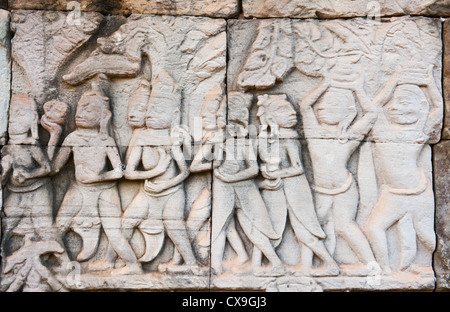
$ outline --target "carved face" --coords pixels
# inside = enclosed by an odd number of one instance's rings
[[[292,106],[288,101],[284,100],[279,100],[273,103],[273,105],[275,108],[268,110],[268,121],[273,124],[277,125],[282,128],[290,128],[294,127],[297,123],[297,116],[296,112]]]
[[[49,102],[44,105],[44,110],[45,114],[49,121],[58,124],[63,124],[65,119],[68,112],[68,107],[65,103],[54,101],[50,102]]]
[[[175,118],[179,115],[179,111],[178,107],[169,100],[153,97],[151,97],[145,118],[146,127],[153,129],[170,129],[173,123]]]
[[[129,125],[133,128],[141,128],[145,126],[145,118],[147,110],[147,106],[146,103],[137,101],[132,105],[130,107],[128,114],[128,121]]]
[[[89,96],[91,97],[81,99],[78,104],[75,118],[76,126],[80,128],[92,129],[100,127],[103,111],[103,104],[101,99],[94,96]]]
[[[243,108],[239,109],[237,108],[233,110],[229,110],[228,123],[227,129],[231,137],[237,136],[240,137],[246,136],[248,132],[248,127],[249,113],[247,109]]]
[[[218,101],[214,103],[210,103],[210,105],[206,105],[202,111],[202,116],[201,114],[202,120],[202,125],[205,130],[214,130],[218,127],[217,122],[217,110],[219,106],[219,105]]]
[[[323,98],[319,103],[317,107],[317,116],[319,121],[326,124],[331,125],[338,125],[343,121],[352,113],[349,107],[353,107],[355,104],[354,100],[352,96],[344,93],[347,90],[342,90],[342,92],[335,90],[331,90],[324,94]]]
[[[402,125],[410,125],[418,122],[420,114],[421,106],[421,99],[423,95],[419,93],[422,92],[419,87],[410,85],[412,86],[399,86],[395,91],[393,100],[390,105],[388,111],[389,116],[391,121],[397,124]]]
[[[9,133],[12,135],[18,135],[28,133],[33,125],[37,122],[37,113],[32,106],[34,106],[31,98],[18,96],[12,99],[10,111],[9,128]]]

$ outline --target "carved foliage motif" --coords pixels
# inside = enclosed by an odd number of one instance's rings
[[[419,288],[432,288],[431,255],[434,248],[434,205],[428,144],[435,142],[442,123],[442,97],[439,87],[440,28],[437,21],[418,18],[397,18],[381,23],[359,19],[340,21],[295,21],[289,20],[235,21],[228,26],[229,35],[243,34],[248,42],[228,42],[224,21],[205,18],[133,15],[128,18],[104,17],[110,33],[97,33],[102,17],[85,14],[82,26],[72,27],[64,22],[65,13],[19,12],[12,16],[15,31],[13,55],[14,69],[8,144],[2,148],[2,184],[4,188],[2,291],[64,291],[74,289],[229,289],[282,290],[288,287],[311,290],[352,288],[359,289],[406,288],[408,278],[416,280]],[[77,284],[71,280],[73,267],[77,268]],[[42,33],[53,35],[52,41],[40,38]],[[46,60],[34,63],[28,55]],[[227,44],[230,61],[226,63]]]

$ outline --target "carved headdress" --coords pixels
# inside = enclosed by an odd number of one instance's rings
[[[39,140],[38,127],[39,118],[37,110],[37,105],[34,99],[29,96],[24,94],[14,95],[11,100],[11,110],[16,110],[25,111],[33,116],[33,120],[30,126],[31,138],[35,140]]]
[[[249,111],[253,101],[253,95],[240,92],[230,92],[228,96],[228,121],[231,123],[228,127],[228,133],[233,136],[237,135],[241,137],[244,137],[248,135]],[[239,127],[235,127],[238,125]]]
[[[253,95],[240,92],[230,92],[228,96],[228,114],[229,120],[234,121],[238,120],[239,121],[248,124],[249,114],[249,110],[252,104],[253,99]]]
[[[181,91],[178,85],[168,72],[162,71],[157,77],[153,83],[153,87],[150,98],[150,102],[157,103],[162,103],[170,106],[174,110],[167,113],[173,114],[180,111],[181,107]],[[180,113],[177,114],[179,115],[174,117],[174,124],[180,124]]]
[[[151,93],[151,97],[159,99],[164,101],[168,101],[175,106],[179,107],[181,103],[181,92],[179,87],[175,80],[171,76],[168,72],[164,71],[159,73],[153,84],[153,88]]]
[[[257,116],[259,119],[261,124],[260,137],[268,137],[267,129],[270,127],[271,132],[269,137],[273,139],[278,137],[289,138],[298,138],[298,132],[294,129],[291,128],[287,129],[280,129],[280,125],[271,123],[271,117],[274,112],[280,108],[280,105],[288,105],[292,106],[288,99],[286,94],[272,95],[265,94],[258,96],[257,108],[258,106]]]
[[[103,140],[110,136],[110,124],[112,116],[110,109],[110,101],[109,99],[98,82],[94,82],[91,84],[91,88],[82,95],[78,103],[88,103],[92,105],[97,105],[101,108],[100,133]]]
[[[285,94],[279,95],[269,95],[265,94],[265,95],[258,96],[258,101],[257,105],[258,107],[257,116],[260,120],[261,123],[263,127],[267,127],[268,125],[268,115],[270,115],[271,109],[276,109],[276,106],[272,103],[276,103],[278,101],[287,101],[287,97]]]

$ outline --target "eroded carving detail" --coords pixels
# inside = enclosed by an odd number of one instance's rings
[[[97,39],[97,46],[83,46],[98,27],[97,18],[63,54],[48,64],[49,71],[34,77],[26,57],[16,50],[15,60],[25,75],[16,75],[10,115],[9,143],[2,149],[2,183],[5,187],[2,290],[66,290],[72,286],[67,284],[64,265],[73,261],[81,265],[82,288],[183,289],[284,289],[288,288],[329,289],[355,288],[362,289],[403,288],[408,277],[425,289],[433,283],[430,261],[434,245],[432,185],[428,144],[435,142],[442,124],[442,97],[438,84],[440,46],[438,21],[419,18],[397,18],[381,23],[359,19],[342,21],[236,20],[228,30],[256,38],[253,43],[229,42],[228,92],[225,96],[226,35],[223,22],[203,18],[131,16],[111,36]],[[15,16],[19,44],[36,35],[21,33],[31,25],[38,25],[44,13],[31,13],[20,23],[23,12]],[[49,23],[50,30],[61,23],[59,12]],[[72,49],[86,50],[71,64]],[[49,91],[50,78],[64,81]],[[387,286],[376,284],[375,273]],[[71,63],[64,71],[60,67],[67,62]]]

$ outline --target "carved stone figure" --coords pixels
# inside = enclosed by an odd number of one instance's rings
[[[394,18],[294,19],[300,17],[375,16],[376,2],[326,1],[245,0],[242,4],[245,16],[290,17],[279,19],[234,19],[140,14],[103,16],[89,11],[98,5],[83,2],[79,20],[72,20],[74,12],[12,11],[12,62],[0,76],[12,68],[11,83],[5,78],[5,106],[11,92],[8,144],[2,147],[1,175],[3,191],[1,291],[126,290],[250,290],[259,291],[308,290],[434,290],[435,283],[430,261],[435,247],[433,188],[430,145],[440,141],[443,105],[440,87],[442,43],[440,19],[417,16],[396,16],[435,8],[438,1],[396,1],[380,3],[379,11]],[[225,16],[236,13],[237,1],[158,1],[122,0],[113,7],[116,11]],[[26,8],[59,8],[66,0],[47,5],[35,0]],[[9,35],[5,31],[0,53],[7,53]],[[74,265],[73,275],[67,276],[68,264]],[[74,276],[81,282],[72,284],[69,277]]]
[[[53,225],[53,189],[49,176],[51,172],[51,165],[45,150],[39,145],[38,126],[39,119],[36,102],[29,95],[16,95],[11,100],[9,126],[9,144],[2,149],[2,185],[6,186],[4,208],[5,216],[2,220],[4,233],[2,245],[3,267],[3,279],[2,287],[7,287],[6,291],[45,291],[49,285],[54,291],[64,290],[63,286],[54,278],[52,273],[41,262],[41,255],[61,255],[63,251],[63,243],[57,234]],[[13,237],[22,237],[22,243],[17,250],[13,243]],[[6,250],[15,250],[11,255]]]
[[[53,159],[54,154],[56,146],[60,143],[59,141],[63,131],[63,126],[67,116],[69,112],[69,106],[65,103],[57,100],[53,100],[45,103],[43,107],[44,111],[44,114],[41,119],[40,123],[44,129],[46,129],[50,134],[50,138],[47,144],[47,152],[49,159]]]
[[[9,133],[10,139],[8,145],[2,149],[2,185],[6,185],[7,189],[4,205],[6,217],[4,221],[4,238],[6,242],[13,233],[31,238],[37,235],[42,240],[51,240],[56,238],[53,228],[53,205],[51,184],[48,177],[51,172],[50,162],[45,152],[39,144],[38,125],[39,118],[36,103],[32,98],[26,95],[17,95],[12,98],[9,125]],[[29,217],[31,220],[31,224],[26,225]],[[25,228],[20,226],[25,224]]]
[[[401,249],[400,270],[409,269],[415,258],[417,251],[417,238],[425,247],[430,257],[435,247],[434,222],[434,210],[432,184],[430,178],[420,166],[420,157],[425,148],[425,144],[433,133],[436,125],[442,123],[442,96],[435,82],[431,71],[420,67],[395,75],[378,97],[375,102],[381,109],[378,123],[374,130],[373,136],[375,140],[374,149],[382,182],[382,189],[377,203],[366,225],[366,231],[370,241],[377,260],[386,274],[390,274],[392,265],[389,259],[386,232],[391,226],[397,223]],[[431,269],[430,263],[425,268],[429,273]]]
[[[145,117],[150,96],[151,91],[151,87],[150,82],[143,78],[140,83],[138,88],[133,95],[130,101],[127,119],[129,125],[133,131],[132,136],[130,140],[126,158],[126,162],[128,162],[128,158],[132,148],[135,144],[136,139],[140,136],[140,132],[145,128]]]
[[[338,266],[325,247],[323,240],[326,236],[319,223],[316,213],[312,195],[308,181],[305,176],[300,151],[299,135],[293,127],[297,124],[296,112],[288,101],[285,95],[266,95],[258,97],[258,116],[262,126],[259,138],[259,146],[258,153],[262,162],[260,169],[264,179],[259,185],[262,195],[270,214],[272,222],[278,234],[282,237],[288,218],[299,242],[312,250],[323,262],[323,270],[312,270],[312,275],[336,275],[340,272]],[[301,273],[307,273],[308,268],[301,268]],[[275,244],[279,244],[282,240],[278,240]],[[270,135],[267,128],[271,130]]]
[[[317,211],[328,237],[327,246],[331,254],[335,251],[335,235],[339,236],[346,240],[365,266],[375,262],[369,243],[355,220],[358,207],[358,191],[353,176],[347,167],[351,156],[359,146],[364,138],[372,128],[376,120],[376,113],[370,100],[365,93],[362,85],[364,77],[362,74],[354,83],[347,87],[341,83],[325,80],[317,89],[312,92],[299,104],[302,116],[313,168],[314,183],[312,187],[316,194]],[[364,116],[352,124],[357,115],[355,95],[364,112]],[[326,157],[330,153],[334,154],[334,158]],[[312,106],[317,103],[317,113]],[[318,135],[322,139],[315,139]]]
[[[224,134],[226,123],[225,119],[226,111],[226,98],[224,95],[224,84],[217,84],[214,88],[205,95],[204,102],[201,113],[202,136],[200,146],[189,168],[191,173],[201,173],[206,172],[210,174],[214,183],[215,178],[212,172],[214,159],[220,158],[221,148],[224,138]],[[206,185],[193,205],[187,220],[188,233],[190,238],[192,242],[197,238],[199,247],[210,247],[211,223],[212,197],[211,185]],[[248,256],[245,250],[244,245],[236,231],[229,231],[230,235],[229,241],[233,241],[233,234],[236,242],[235,246],[241,265],[248,261]],[[202,237],[198,237],[200,230],[207,224],[208,230],[206,234]]]
[[[126,209],[123,218],[123,228],[125,237],[130,240],[134,230],[138,227],[145,239],[146,245],[145,253],[139,260],[143,262],[150,262],[157,257],[163,246],[166,233],[175,245],[176,251],[181,254],[184,263],[178,263],[180,259],[174,257],[172,263],[159,265],[160,271],[168,270],[173,272],[198,273],[198,263],[188,238],[184,221],[185,192],[183,182],[189,176],[189,171],[181,150],[179,143],[172,140],[175,128],[179,126],[181,97],[178,87],[173,79],[167,72],[162,72],[154,83],[145,117],[146,129],[140,132],[130,153],[125,174],[125,178],[132,180],[144,180],[140,190]],[[138,169],[141,162],[144,170]]]
[[[247,138],[248,130],[249,111],[253,96],[236,92],[228,95],[228,119],[227,138],[224,144],[224,155],[223,160],[217,160],[214,165],[214,175],[217,179],[213,186],[214,199],[212,217],[212,237],[211,266],[217,276],[223,273],[222,264],[229,225],[233,226],[234,219],[236,218],[246,235],[250,240],[268,259],[273,266],[265,271],[260,268],[253,268],[255,274],[270,275],[275,276],[285,274],[285,268],[271,244],[270,239],[276,240],[280,237],[274,230],[266,207],[254,180],[259,171],[256,155],[256,145]],[[229,242],[233,245],[233,241]]]
[[[90,259],[96,254],[100,238],[101,228],[105,233],[109,242],[114,249],[125,262],[125,266],[115,273],[130,274],[142,273],[142,270],[131,247],[122,234],[120,224],[122,213],[119,194],[116,181],[123,176],[121,159],[114,140],[109,133],[111,114],[109,106],[109,100],[100,88],[98,84],[94,83],[91,90],[86,91],[78,102],[75,118],[77,129],[66,137],[53,162],[53,173],[58,173],[68,161],[70,156],[73,155],[75,170],[75,179],[70,186],[59,209],[56,224],[58,228],[63,234],[71,229],[82,237],[83,248],[77,257],[77,261],[86,261]],[[109,265],[103,263],[94,263],[90,265],[92,269]],[[113,167],[108,169],[107,162]],[[113,267],[113,263],[108,266]]]

